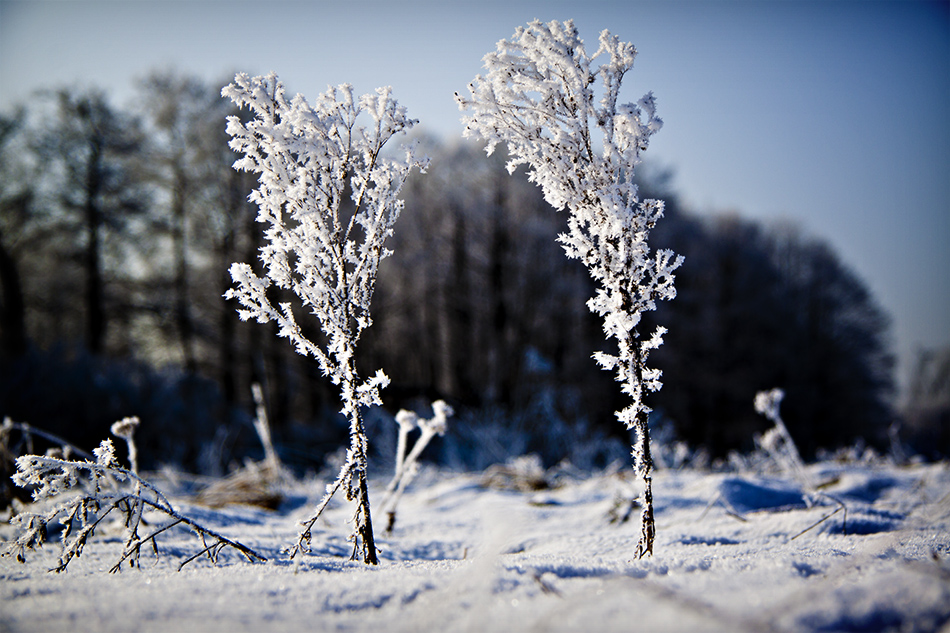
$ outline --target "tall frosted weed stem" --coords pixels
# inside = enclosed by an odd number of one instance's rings
[[[811,491],[813,487],[805,469],[805,465],[796,444],[787,429],[780,415],[780,406],[785,394],[782,389],[777,388],[767,391],[757,392],[754,402],[756,411],[771,421],[775,425],[756,440],[756,444],[769,455],[784,474],[791,477],[797,481],[807,490]]]
[[[138,417],[133,416],[124,418],[111,426],[111,430],[112,434],[125,440],[128,451],[128,456],[131,471],[137,475],[139,474],[138,465],[138,456],[137,447],[134,440],[134,433],[140,422]]]
[[[645,393],[660,389],[660,371],[646,366],[649,352],[661,345],[665,328],[659,327],[644,341],[637,330],[643,312],[656,309],[656,300],[675,298],[674,273],[684,259],[668,250],[650,252],[648,234],[663,214],[663,201],[639,199],[633,173],[652,135],[662,127],[651,92],[635,103],[618,103],[623,76],[632,68],[637,52],[632,44],[622,42],[606,30],[601,33],[597,50],[589,57],[572,21],[533,22],[517,29],[511,39],[498,42],[496,50],[483,57],[487,73],[469,84],[469,96],[455,95],[460,108],[467,112],[465,134],[486,140],[489,155],[498,143],[507,144],[509,173],[526,164],[529,180],[541,187],[546,200],[558,210],[569,210],[568,232],[558,237],[568,256],[582,261],[599,288],[586,305],[603,319],[605,336],[616,341],[617,354],[597,352],[593,356],[604,369],[612,370],[633,403],[617,413],[618,419],[637,434],[633,449],[634,467],[644,486],[640,496],[641,532],[636,555],[651,553],[655,534],[652,492],[652,462],[647,421],[650,410],[643,400]]]
[[[381,402],[379,392],[390,380],[382,370],[364,380],[358,375],[353,357],[362,332],[372,324],[370,309],[379,262],[391,253],[384,247],[402,208],[399,193],[413,167],[424,171],[427,162],[416,157],[410,145],[400,159],[383,156],[383,148],[392,137],[405,132],[416,123],[392,97],[390,87],[357,98],[349,84],[328,88],[311,106],[301,94],[289,100],[276,74],[251,78],[241,73],[221,93],[240,107],[249,109],[255,118],[244,124],[237,116],[227,119],[231,148],[245,156],[236,162],[234,168],[259,174],[259,186],[250,196],[259,208],[257,220],[266,226],[260,256],[265,271],[261,277],[246,263],[233,263],[230,272],[235,285],[225,296],[240,301],[239,317],[277,323],[279,336],[288,338],[300,354],[315,357],[324,375],[341,389],[342,413],[350,423],[350,448],[336,480],[329,486],[313,517],[306,521],[290,556],[309,549],[312,527],[336,491],[342,488],[348,501],[356,501],[353,558],[360,552],[365,563],[378,564],[367,483],[367,439],[361,410]],[[318,319],[324,336],[317,342],[304,335],[290,302],[274,303],[275,289],[296,294],[302,308]]]

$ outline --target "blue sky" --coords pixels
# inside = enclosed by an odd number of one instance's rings
[[[674,172],[674,186],[694,212],[731,211],[767,222],[793,220],[807,232],[829,241],[867,284],[894,321],[894,349],[901,354],[901,380],[916,347],[950,345],[950,3],[904,2],[668,1],[427,2],[411,1],[366,2],[181,0],[0,0],[0,108],[5,110],[39,88],[63,85],[97,85],[108,89],[118,104],[128,103],[136,80],[154,68],[173,68],[218,81],[238,70],[254,74],[276,71],[291,91],[313,97],[328,85],[349,82],[361,93],[392,84],[395,96],[424,127],[448,140],[461,135],[460,115],[451,97],[481,71],[481,56],[530,19],[573,19],[591,48],[604,27],[638,47],[635,70],[625,78],[626,98],[632,101],[652,89],[666,126],[653,138],[647,159]]]

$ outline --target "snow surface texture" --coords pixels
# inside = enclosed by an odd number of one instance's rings
[[[262,630],[511,631],[687,631],[946,630],[950,613],[950,465],[874,466],[826,462],[808,466],[809,476],[848,508],[846,525],[841,511],[815,526],[839,507],[833,503],[807,506],[801,488],[790,480],[734,473],[665,470],[657,472],[657,545],[653,558],[634,559],[639,526],[633,521],[613,526],[607,519],[616,503],[637,494],[631,471],[539,478],[557,485],[542,491],[519,492],[493,478],[494,488],[482,487],[485,476],[424,469],[400,502],[400,520],[391,536],[379,535],[380,566],[372,567],[349,561],[349,511],[344,503],[332,503],[315,528],[312,554],[291,561],[279,551],[296,539],[296,521],[307,517],[316,501],[305,496],[318,487],[309,482],[293,483],[286,502],[277,513],[238,505],[215,510],[194,506],[170,480],[162,484],[175,506],[197,520],[252,547],[269,558],[267,564],[249,564],[235,554],[223,553],[216,568],[202,559],[176,573],[177,563],[197,546],[189,532],[172,533],[160,543],[161,558],[142,557],[141,568],[107,573],[122,549],[121,528],[98,535],[64,573],[49,573],[59,556],[55,542],[29,555],[24,565],[7,556],[0,561],[0,631],[258,631]],[[374,478],[371,493],[379,499],[387,481]],[[12,538],[10,525],[1,527],[2,539]]]

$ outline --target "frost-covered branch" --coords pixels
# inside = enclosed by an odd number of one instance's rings
[[[354,362],[355,349],[363,331],[373,323],[369,312],[380,260],[391,254],[384,246],[402,209],[401,189],[413,167],[424,171],[427,162],[416,157],[410,145],[401,159],[382,155],[388,141],[416,124],[392,97],[390,87],[357,98],[348,84],[330,88],[311,106],[301,94],[289,100],[277,75],[251,78],[241,73],[221,92],[239,106],[248,108],[255,118],[244,124],[236,116],[228,119],[231,148],[245,155],[234,168],[259,174],[259,186],[250,196],[259,206],[258,221],[266,225],[260,255],[265,274],[259,277],[247,263],[234,263],[230,270],[235,286],[225,295],[240,302],[239,317],[277,323],[279,336],[290,339],[298,353],[315,357],[325,376],[341,389],[342,412],[350,422],[351,447],[341,472],[293,550],[295,554],[310,537],[310,529],[333,493],[343,485],[348,499],[358,501],[354,519],[356,547],[361,546],[365,563],[377,563],[366,481],[367,441],[360,410],[380,402],[379,390],[390,382],[382,369],[364,381],[358,376]],[[290,303],[273,304],[268,291],[273,286],[295,294],[303,307],[319,320],[325,341],[315,342],[303,335]]]
[[[651,92],[634,103],[618,104],[623,76],[633,67],[637,49],[605,31],[600,34],[598,50],[589,56],[572,21],[543,23],[538,20],[517,29],[512,39],[499,41],[496,50],[483,58],[488,73],[469,84],[469,96],[455,95],[460,108],[467,112],[465,134],[486,140],[489,154],[498,143],[506,143],[510,158],[507,168],[512,172],[520,165],[527,165],[529,180],[541,187],[546,200],[556,208],[569,210],[568,232],[558,237],[568,256],[583,261],[598,288],[588,307],[603,318],[605,337],[617,341],[617,354],[598,352],[593,356],[604,369],[615,371],[623,391],[633,402],[616,416],[637,435],[633,453],[635,469],[643,481],[641,531],[638,554],[651,553],[654,536],[650,451],[647,418],[650,410],[643,400],[646,393],[660,389],[660,372],[647,366],[648,353],[659,346],[666,330],[659,326],[650,338],[641,341],[637,328],[643,312],[655,309],[657,300],[675,298],[674,273],[684,259],[667,250],[650,252],[648,234],[663,214],[663,201],[639,199],[633,173],[652,135],[662,127]]]
[[[111,516],[120,518],[127,531],[123,551],[110,572],[117,572],[126,560],[133,566],[138,566],[142,547],[150,545],[157,558],[158,552],[157,536],[178,525],[183,525],[191,529],[202,541],[203,549],[180,564],[179,569],[197,557],[207,554],[211,562],[216,562],[218,553],[226,547],[234,548],[252,562],[267,560],[250,548],[201,525],[177,511],[159,490],[132,471],[118,465],[111,440],[105,440],[94,451],[96,461],[63,459],[48,456],[26,455],[16,458],[17,472],[12,479],[18,486],[34,488],[33,501],[56,500],[48,510],[39,512],[23,511],[9,522],[18,529],[18,536],[6,546],[3,556],[13,555],[21,562],[25,562],[27,550],[38,549],[48,538],[50,526],[56,522],[63,526],[60,538],[62,548],[59,563],[52,571],[64,571],[73,559],[80,556],[88,541],[103,522]],[[146,523],[142,516],[146,510],[156,511],[171,519],[143,535],[138,533]],[[76,493],[64,500],[60,500],[70,492]]]

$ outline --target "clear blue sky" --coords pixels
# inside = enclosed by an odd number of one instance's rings
[[[453,98],[481,69],[481,56],[530,19],[574,19],[584,39],[593,44],[604,27],[636,45],[640,53],[634,71],[626,78],[626,97],[632,101],[654,90],[665,125],[646,154],[652,161],[675,172],[674,186],[695,212],[731,210],[762,221],[794,220],[808,233],[827,239],[867,284],[894,321],[895,349],[901,356],[903,373],[916,347],[950,345],[950,10],[947,2],[848,2],[596,1],[405,1],[367,2],[179,0],[0,0],[0,109],[25,100],[33,89],[64,85],[97,85],[108,89],[119,105],[130,99],[135,80],[154,68],[173,68],[218,81],[237,70],[258,74],[276,70],[290,90],[313,97],[329,84],[351,82],[362,93],[386,84],[423,126],[449,140],[462,134]]]

